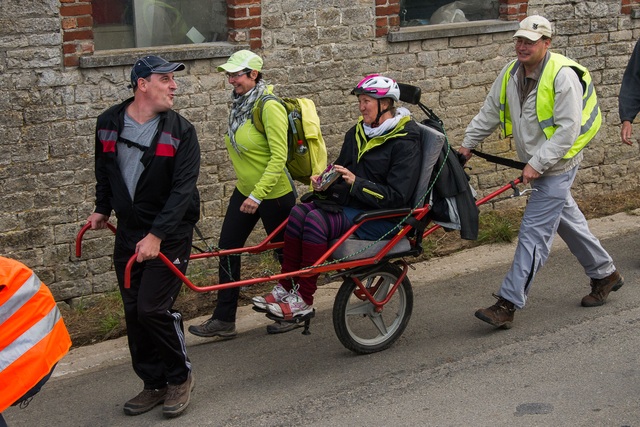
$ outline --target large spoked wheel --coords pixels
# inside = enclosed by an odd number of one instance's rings
[[[409,279],[406,275],[388,302],[379,308],[374,305],[358,287],[352,277],[347,277],[341,286],[334,301],[333,314],[333,323],[336,334],[343,345],[348,349],[359,354],[368,354],[384,350],[391,346],[402,334],[408,323],[411,316],[413,304],[413,293]],[[368,291],[374,296],[375,300],[381,302],[385,300],[402,273],[402,269],[394,264],[387,263],[377,268],[361,274],[357,277]]]

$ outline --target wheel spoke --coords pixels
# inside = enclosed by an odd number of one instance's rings
[[[391,282],[389,280],[385,280],[384,283],[380,284],[374,295],[376,300],[379,301],[383,300],[387,297],[389,290],[391,286]]]
[[[373,305],[367,301],[366,302],[362,302],[349,306],[346,311],[346,316],[359,316],[371,314]]]
[[[376,316],[371,316],[370,319],[381,335],[385,335],[389,333],[386,326],[384,320],[383,316],[380,314]]]

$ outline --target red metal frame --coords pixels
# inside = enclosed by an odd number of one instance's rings
[[[76,253],[76,257],[81,257],[82,251],[82,239],[86,231],[90,229],[91,225],[90,223],[86,223],[81,229],[77,235],[75,245]],[[116,227],[112,224],[107,222],[106,224],[109,229],[115,234],[116,232]]]
[[[195,285],[182,273],[163,255],[159,254],[160,260],[172,270],[183,283],[196,292],[207,292],[236,287],[246,286],[283,279],[308,276],[336,270],[345,270],[363,266],[378,264],[400,240],[411,230],[411,226],[405,226],[388,241],[375,256],[349,261],[326,262],[340,245],[346,241],[360,226],[369,220],[354,225],[339,239],[311,266],[295,271],[256,278],[247,279],[221,284],[200,287]],[[189,259],[195,259],[235,255],[246,253],[260,253],[267,250],[283,247],[283,242],[271,243],[270,241],[282,227],[286,226],[286,219],[277,229],[256,246],[216,251],[192,255]],[[130,277],[131,269],[136,261],[136,255],[133,255],[127,264],[125,271],[125,288],[130,287]],[[420,221],[429,211],[428,206],[414,210],[413,216]],[[377,216],[374,220],[397,217],[399,215],[386,215],[384,216]]]
[[[383,307],[393,296],[395,292],[406,276],[409,266],[403,259],[395,263],[398,264],[402,267],[402,271],[391,289],[387,294],[385,299],[381,301],[376,300],[373,295],[376,293],[380,283],[377,284],[368,289],[364,286],[358,277],[351,277],[358,289],[355,291],[357,298],[364,300],[362,297],[364,297],[375,306],[374,311],[378,313],[383,312]],[[382,281],[381,277],[378,281]],[[373,291],[373,294],[369,291]]]
[[[358,267],[378,264],[400,240],[412,229],[411,225],[406,225],[388,241],[385,245],[375,256],[366,258],[348,261],[337,260],[327,262],[336,249],[343,243],[365,222],[370,219],[366,219],[362,222],[354,225],[311,266],[296,271],[208,286],[199,287],[192,283],[164,254],[160,253],[158,257],[187,287],[197,292],[207,292],[236,287],[247,286],[266,282],[334,271],[343,271]],[[244,254],[254,254],[283,247],[283,242],[273,243],[269,242],[286,226],[286,220],[261,242],[254,246],[201,253],[191,255],[190,259],[196,259]],[[403,271],[401,278],[397,281],[385,300],[377,302],[358,279],[354,280],[361,294],[376,306],[376,310],[381,310],[383,306],[393,294],[406,275],[407,264],[402,261]],[[516,186],[522,182],[520,177],[477,201],[475,206],[479,206],[512,188],[517,191]],[[81,241],[86,231],[91,227],[88,222],[79,232],[76,239],[76,256],[81,257]],[[125,287],[129,289],[131,269],[136,261],[137,255],[133,255],[128,262],[125,271]],[[414,209],[412,216],[420,221],[429,211],[429,206]],[[427,237],[442,226],[435,224],[423,233],[423,237]],[[397,218],[401,215],[391,214],[384,216],[378,216],[371,220],[376,220],[386,218]],[[115,233],[115,227],[107,222],[108,227]]]

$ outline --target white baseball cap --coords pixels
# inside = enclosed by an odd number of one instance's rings
[[[224,71],[234,73],[246,69],[261,71],[263,64],[262,58],[253,52],[246,50],[240,50],[231,55],[226,63],[217,67],[217,71]]]
[[[526,38],[532,41],[537,41],[543,36],[551,38],[552,34],[551,23],[545,18],[538,15],[533,15],[523,19],[520,23],[520,28],[516,32],[513,37],[521,37]]]

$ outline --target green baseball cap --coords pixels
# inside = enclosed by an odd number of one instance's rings
[[[262,58],[256,54],[248,50],[240,50],[231,55],[226,63],[217,67],[217,71],[223,71],[233,73],[243,70],[247,68],[254,70],[261,71],[263,64]]]

